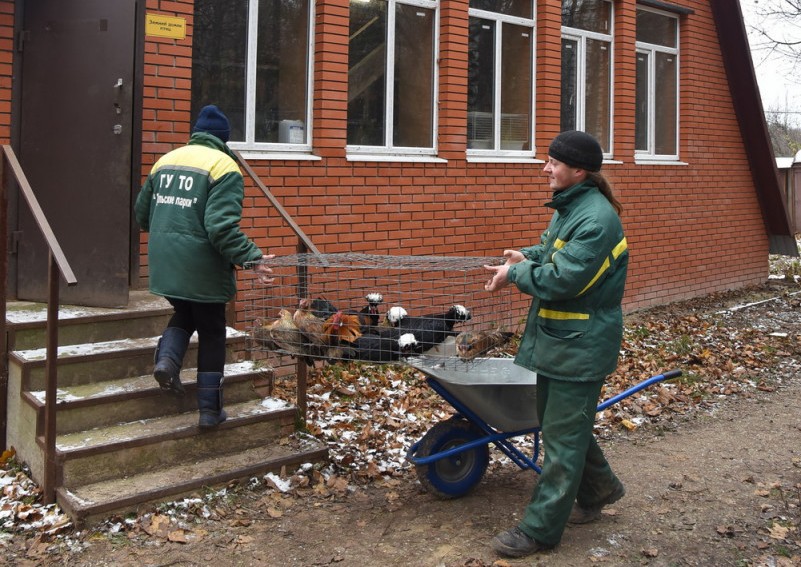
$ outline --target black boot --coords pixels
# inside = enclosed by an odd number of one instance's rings
[[[180,397],[184,396],[185,391],[180,379],[180,371],[183,363],[183,359],[188,347],[191,335],[183,329],[176,327],[167,327],[159,340],[155,353],[154,376],[162,391]]]
[[[223,374],[216,372],[199,372],[197,376],[197,398],[199,413],[199,428],[204,429],[214,428],[227,419],[227,415],[223,409],[222,390]]]

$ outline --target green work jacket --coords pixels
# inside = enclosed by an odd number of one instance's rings
[[[222,141],[209,133],[193,133],[188,144],[166,154],[155,163],[138,196],[135,205],[136,219],[142,230],[149,232],[148,253],[150,291],[155,294],[198,302],[223,303],[229,301],[236,293],[235,267],[261,258],[262,252],[240,229],[244,192],[243,178],[230,150]]]
[[[509,267],[508,278],[520,291],[533,297],[524,332],[515,363],[555,379],[577,381],[600,381],[616,369],[622,337],[622,300],[628,264],[628,249],[621,222],[614,208],[593,183],[585,181],[558,193],[546,206],[555,210],[548,228],[542,235],[540,244],[520,250],[527,259]]]

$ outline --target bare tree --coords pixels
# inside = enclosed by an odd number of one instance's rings
[[[758,43],[752,47],[759,50],[764,50],[768,53],[785,57],[792,61],[795,69],[801,65],[801,0],[742,0],[743,4],[747,2],[753,5],[753,11],[759,19],[750,27]]]

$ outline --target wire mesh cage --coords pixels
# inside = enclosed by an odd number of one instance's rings
[[[422,358],[433,364],[461,366],[477,363],[501,349],[518,330],[523,313],[521,301],[510,294],[510,287],[490,294],[483,287],[490,274],[483,266],[503,264],[504,258],[429,256],[401,256],[354,254],[314,254],[306,253],[277,257],[267,262],[273,270],[274,283],[264,286],[254,275],[245,276],[241,291],[251,351],[265,355],[301,359],[311,366],[318,362],[359,361],[377,363],[403,362],[409,357]]]

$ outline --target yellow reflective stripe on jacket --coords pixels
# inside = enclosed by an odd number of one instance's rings
[[[167,154],[158,160],[154,165],[150,174],[153,174],[164,167],[209,176],[213,183],[229,173],[240,173],[237,163],[229,156],[218,150],[200,145],[187,145]]]
[[[578,295],[582,295],[597,282],[600,277],[608,270],[611,265],[610,258],[607,257],[595,275],[585,287]],[[613,260],[615,260],[627,250],[627,241],[625,237],[613,248],[611,255]]]
[[[538,312],[538,316],[549,319],[566,320],[588,320],[591,316],[587,313],[559,311],[545,308],[540,308]]]
[[[554,257],[557,251],[561,250],[567,243],[567,242],[557,238],[554,243],[553,245],[554,251],[551,256],[551,262],[554,262]]]

